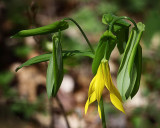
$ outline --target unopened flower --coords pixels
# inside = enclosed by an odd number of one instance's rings
[[[114,85],[112,81],[111,74],[110,75],[110,70],[108,62],[108,60],[104,59],[102,59],[96,74],[94,78],[92,80],[90,84],[89,90],[88,93],[88,99],[85,105],[85,113],[86,115],[89,105],[95,101],[96,99],[98,103],[98,110],[100,118],[101,118],[101,112],[99,104],[102,94],[104,88],[106,85],[106,87],[109,91],[110,95],[110,99],[113,105],[118,109],[124,113],[125,113],[122,103],[122,100],[119,92],[115,86]]]

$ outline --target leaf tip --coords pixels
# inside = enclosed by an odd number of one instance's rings
[[[17,72],[20,68],[21,67],[18,67],[14,70]]]

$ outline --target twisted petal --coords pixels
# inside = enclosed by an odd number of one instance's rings
[[[107,60],[102,60],[101,65],[102,63],[102,67],[103,79],[104,79],[106,88],[110,91],[111,91],[110,77],[110,72],[108,62]]]
[[[88,94],[88,96],[89,98],[94,91],[95,89],[95,85],[96,75],[92,80],[90,84]]]
[[[102,65],[103,64],[100,64],[96,75],[95,86],[96,97],[98,104],[100,100],[100,98],[101,98],[105,83],[105,82],[103,78]]]
[[[98,105],[98,111],[100,119],[101,119],[101,110],[99,104]]]
[[[96,95],[95,90],[90,96],[90,98],[89,96],[85,105],[85,113],[86,115],[89,105],[95,101],[96,99]]]
[[[116,87],[114,85],[112,81],[111,74],[110,76],[110,83],[112,86],[111,85],[112,89],[111,87],[111,93],[112,91],[114,95],[115,94],[118,99],[122,102],[122,99],[120,94]]]

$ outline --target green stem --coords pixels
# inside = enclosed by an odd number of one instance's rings
[[[76,24],[77,28],[78,27],[85,39],[93,54],[95,53],[95,52],[92,46],[84,32],[80,26],[76,21],[71,18],[64,18],[64,20],[69,20]]]
[[[126,19],[132,22],[134,25],[137,31],[138,29],[136,23],[134,20],[126,16],[121,16],[123,17],[119,17],[112,21],[110,25],[109,30],[111,31],[114,24],[115,23],[117,23],[115,22],[121,19]]]
[[[105,116],[103,102],[103,98],[101,96],[101,99],[99,103],[100,105],[101,111],[102,123],[103,128],[107,128],[106,125]]]

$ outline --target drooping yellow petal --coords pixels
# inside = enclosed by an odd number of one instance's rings
[[[95,85],[95,89],[97,101],[99,104],[100,98],[101,98],[104,87],[105,82],[104,84],[104,82],[102,70],[102,66],[100,63],[96,76]]]
[[[106,88],[109,90],[110,94],[110,98],[112,103],[116,108],[125,113],[124,110],[122,103],[122,99],[119,92],[115,86],[114,85],[112,81],[112,78],[111,77],[109,65],[107,60],[102,60],[102,71],[104,75],[104,79]]]
[[[122,103],[117,97],[115,94],[111,93],[110,94],[110,98],[113,105],[118,109],[124,113],[125,113]]]
[[[90,84],[88,93],[88,97],[92,96],[90,95],[95,91],[95,87],[94,83],[95,85],[96,75],[92,80]]]
[[[124,113],[125,113],[122,103],[121,95],[120,94],[116,87],[114,85],[112,81],[111,74],[110,75],[110,70],[108,62],[106,59],[103,59],[101,62],[97,71],[97,73],[93,79],[92,80],[90,84],[89,90],[88,93],[88,97],[87,101],[85,105],[85,113],[86,115],[89,105],[95,101],[96,99],[98,103],[98,112],[101,119],[101,110],[99,104],[102,94],[104,87],[105,85],[108,90],[109,90],[110,94],[110,98],[113,105],[118,109]]]
[[[89,105],[89,99],[87,99],[87,101],[85,105],[85,113],[86,115]]]
[[[90,97],[89,100],[89,102],[90,104],[94,102],[96,99],[96,95],[95,90]]]
[[[102,64],[102,68],[103,78],[104,79],[106,88],[110,91],[111,91],[110,77],[109,74],[110,76],[110,72],[108,62],[106,59],[103,59],[101,63]]]
[[[112,78],[111,77],[109,65],[107,60],[102,60],[102,69],[104,76],[105,85],[106,87],[109,91],[111,93],[115,94],[120,101],[122,101],[120,94],[116,87],[114,85],[112,81]]]
[[[85,115],[87,112],[88,108],[91,103],[93,103],[96,99],[96,95],[95,91],[91,94],[90,98],[89,96],[85,105]]]
[[[99,104],[98,105],[98,111],[100,119],[101,119],[101,110]]]
[[[114,85],[112,81],[111,75],[110,76],[111,89],[111,92],[116,95],[116,96],[122,103],[122,99],[120,94],[118,90]]]

